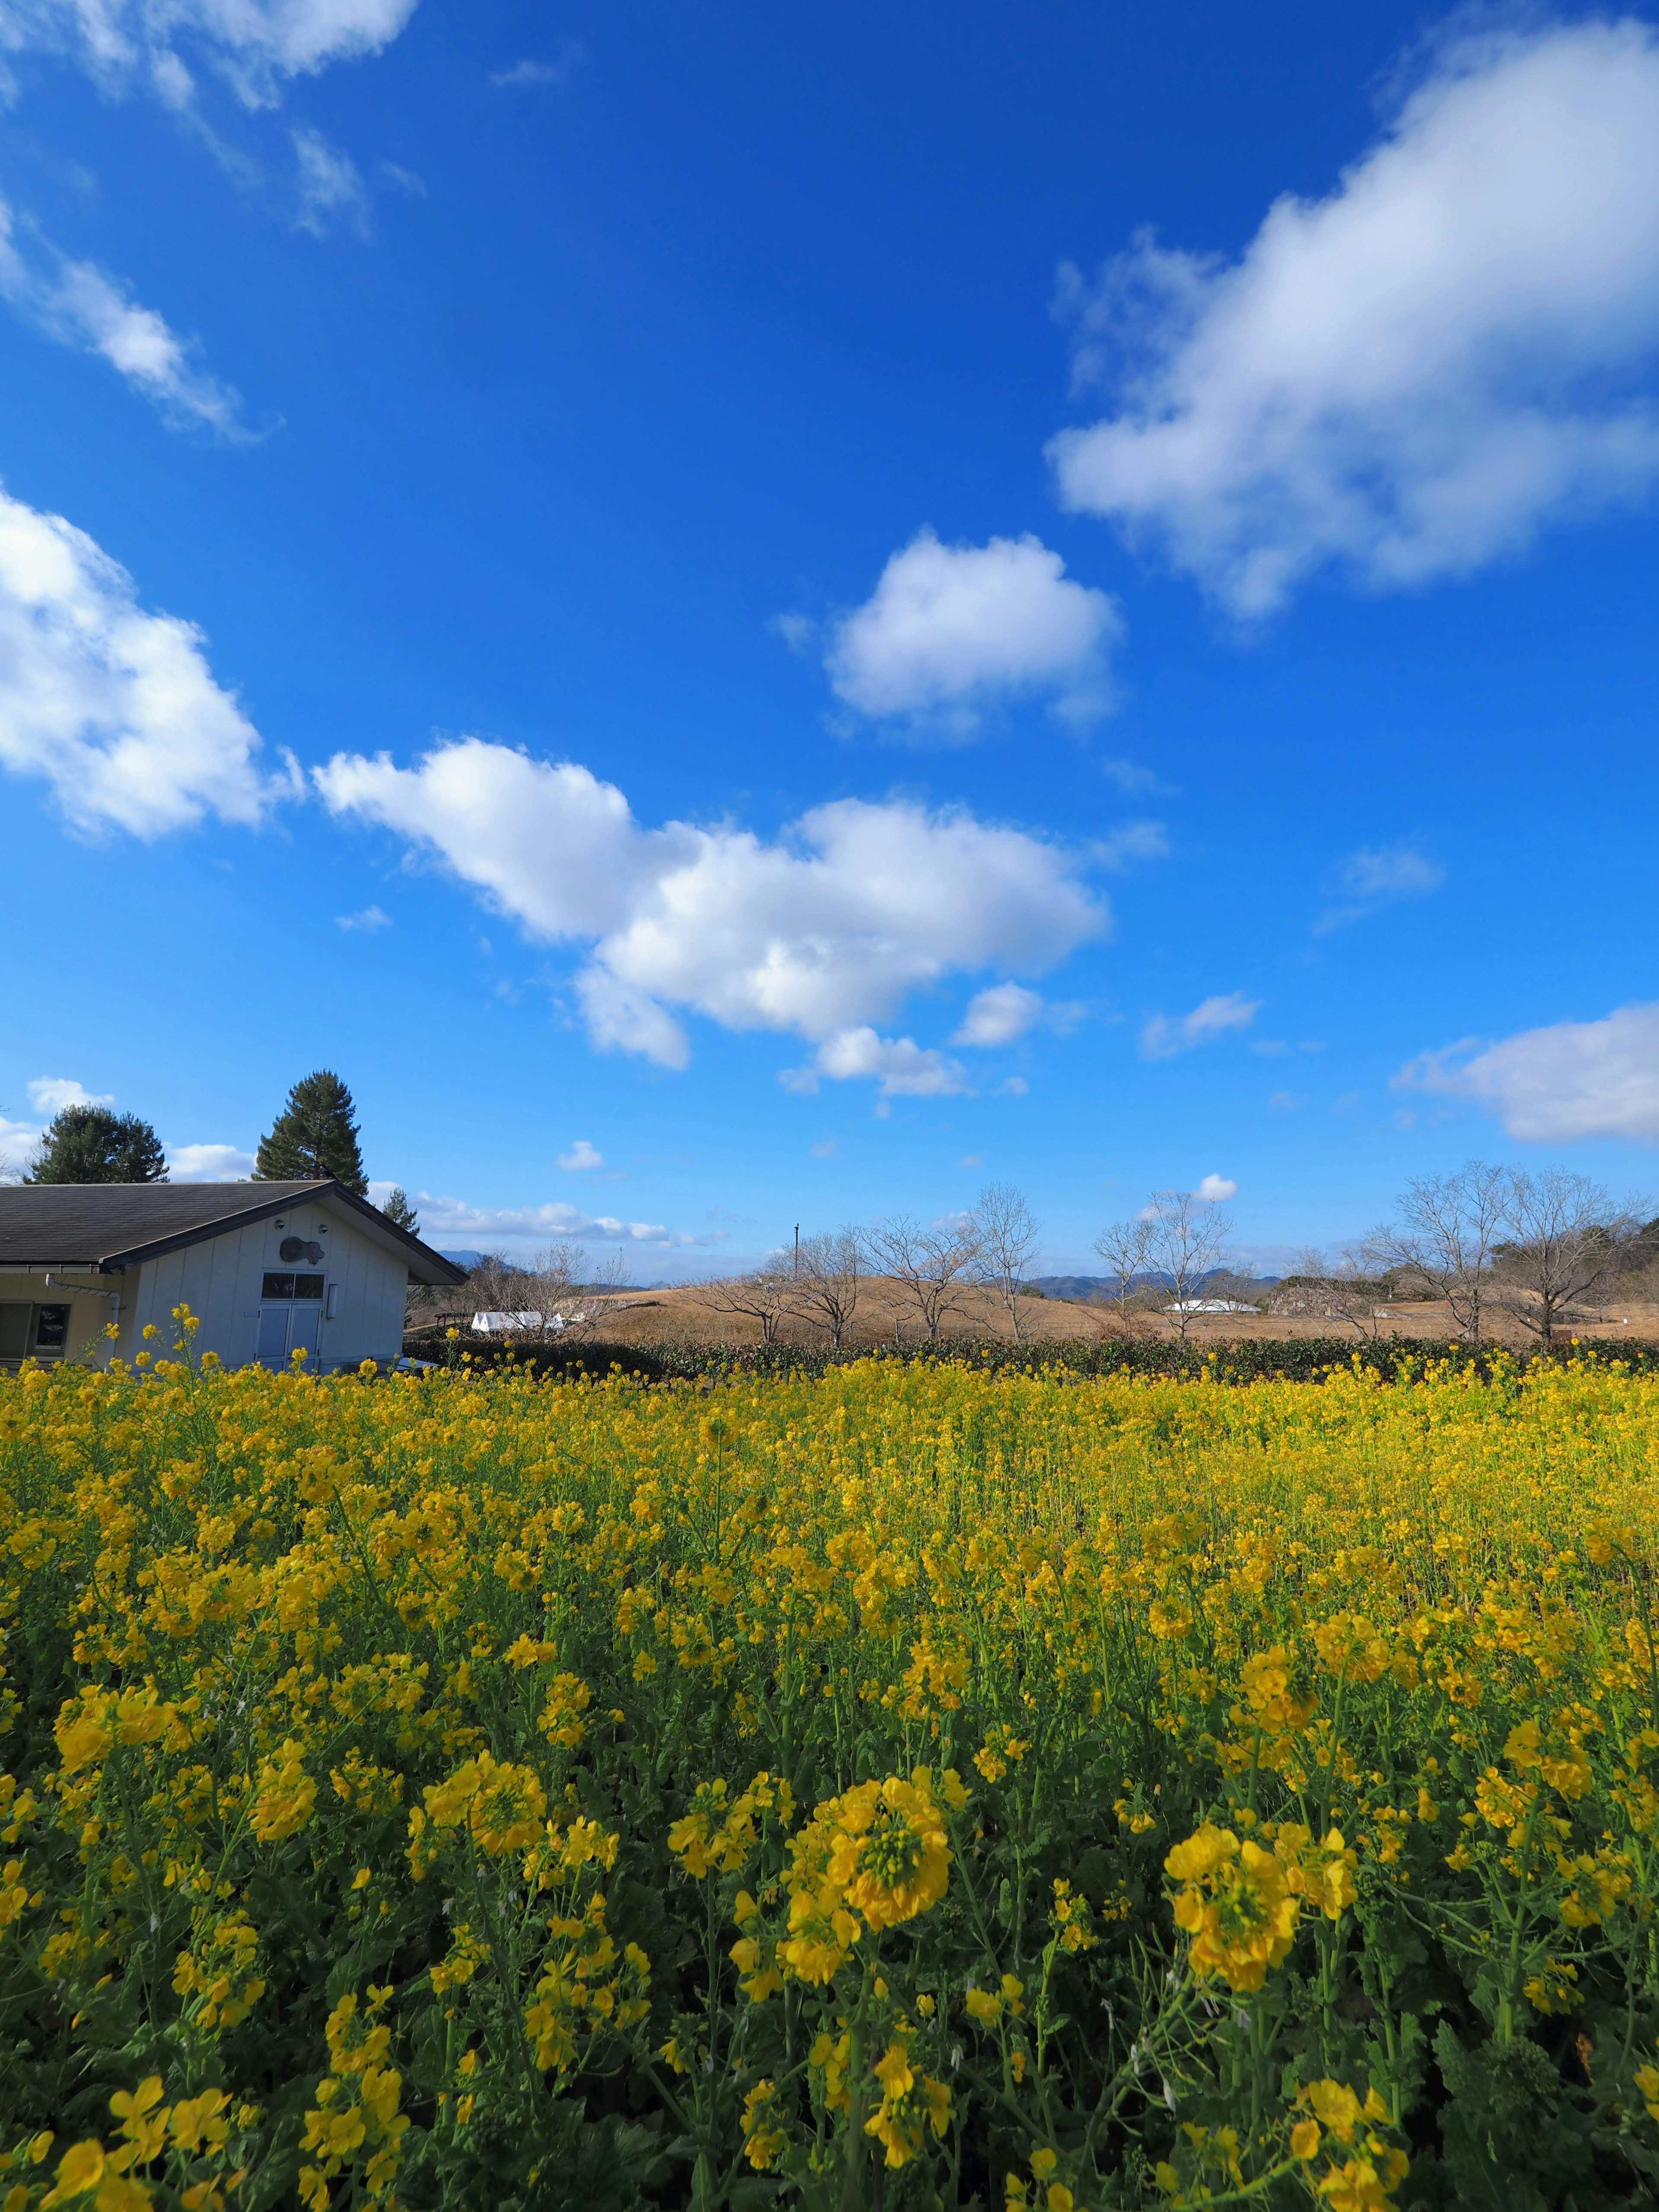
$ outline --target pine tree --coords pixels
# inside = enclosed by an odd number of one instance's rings
[[[418,1215],[402,1187],[394,1187],[380,1210],[387,1219],[412,1236],[418,1234]]]
[[[254,1174],[258,1180],[298,1181],[333,1178],[360,1196],[366,1193],[367,1179],[362,1159],[351,1093],[335,1073],[323,1069],[295,1084],[272,1128],[259,1142]]]
[[[134,1115],[118,1115],[106,1106],[73,1103],[60,1109],[45,1133],[38,1157],[25,1181],[33,1184],[98,1183],[148,1183],[168,1180],[164,1151],[152,1126]]]

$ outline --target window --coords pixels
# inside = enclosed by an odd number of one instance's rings
[[[31,1304],[19,1302],[0,1303],[0,1360],[20,1360],[27,1355],[33,1310]]]
[[[294,1295],[296,1300],[321,1300],[324,1294],[324,1277],[320,1274],[296,1274],[294,1279],[295,1283]]]
[[[61,1354],[67,1347],[70,1323],[70,1308],[68,1304],[40,1305],[35,1310],[34,1348],[37,1352]]]
[[[263,1278],[262,1297],[267,1300],[290,1300],[295,1295],[295,1277],[293,1273],[266,1272]]]
[[[262,1297],[266,1302],[296,1300],[302,1301],[320,1301],[324,1297],[325,1279],[322,1274],[266,1272],[263,1277]]]

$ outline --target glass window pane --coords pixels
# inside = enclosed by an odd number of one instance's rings
[[[324,1291],[324,1277],[320,1274],[301,1273],[294,1278],[294,1297],[301,1300],[321,1300]]]
[[[295,1276],[290,1273],[278,1273],[268,1272],[264,1274],[262,1297],[267,1300],[291,1299],[294,1295]]]
[[[41,1305],[36,1310],[35,1349],[41,1352],[63,1352],[67,1346],[70,1307],[66,1304]]]

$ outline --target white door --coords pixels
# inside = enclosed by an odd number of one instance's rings
[[[259,1309],[256,1352],[256,1362],[280,1370],[287,1364],[290,1316],[294,1310],[289,1304],[263,1304]]]
[[[317,1372],[319,1327],[322,1312],[321,1301],[301,1303],[296,1301],[291,1310],[291,1322],[288,1343],[289,1362],[296,1350],[303,1347],[307,1354],[306,1365],[308,1371]]]

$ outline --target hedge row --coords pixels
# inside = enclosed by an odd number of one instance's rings
[[[1421,1340],[1358,1342],[1350,1338],[1245,1339],[1221,1344],[1119,1339],[1055,1340],[1016,1344],[1005,1339],[955,1336],[937,1341],[843,1347],[720,1344],[684,1339],[637,1346],[598,1340],[569,1346],[532,1340],[495,1343],[428,1330],[411,1332],[405,1340],[405,1356],[453,1365],[465,1358],[473,1369],[512,1366],[565,1379],[601,1378],[619,1369],[652,1382],[717,1381],[736,1376],[817,1376],[855,1360],[875,1358],[902,1364],[945,1360],[980,1371],[1030,1373],[1054,1370],[1079,1378],[1127,1374],[1158,1377],[1197,1377],[1206,1371],[1231,1383],[1271,1380],[1320,1382],[1334,1368],[1350,1370],[1355,1362],[1388,1381],[1411,1380],[1433,1362],[1489,1378],[1496,1364],[1507,1371],[1578,1358],[1621,1362],[1630,1372],[1659,1371],[1659,1346],[1608,1338],[1582,1338],[1521,1349],[1472,1351],[1458,1344]]]

